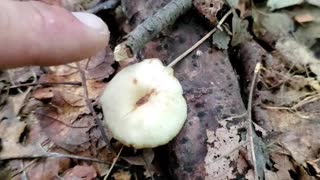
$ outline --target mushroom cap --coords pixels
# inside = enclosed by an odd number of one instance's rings
[[[111,132],[113,137],[125,145],[133,147],[137,149],[144,148],[153,148],[167,143],[177,135],[183,126],[187,116],[187,105],[183,96],[183,92],[180,82],[173,76],[173,69],[165,67],[159,59],[146,59],[139,63],[127,67],[120,71],[109,83],[106,87],[101,97],[100,101],[103,111],[106,125]]]

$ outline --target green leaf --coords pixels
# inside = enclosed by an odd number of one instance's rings
[[[313,5],[316,6],[320,7],[320,1],[318,0],[306,0],[307,2],[308,3]]]
[[[217,48],[225,50],[226,49],[228,49],[228,45],[230,41],[230,36],[224,31],[222,31],[218,29],[217,30],[212,36],[212,40],[213,46],[214,44]]]
[[[232,46],[235,46],[248,40],[251,39],[251,36],[247,29],[248,29],[248,24],[249,24],[247,20],[243,20],[241,19],[236,15],[234,15],[232,21],[232,33],[233,35],[231,43]]]
[[[294,34],[295,38],[301,43],[307,46],[307,47],[311,47],[316,41],[316,39],[320,38],[320,23],[310,23],[304,26],[299,27],[297,31]]]
[[[254,32],[257,34],[264,34],[266,30],[267,31],[277,38],[281,37],[282,36],[288,36],[290,31],[291,33],[294,29],[294,25],[293,21],[290,17],[290,16],[284,13],[270,13],[270,14],[262,12],[257,11],[253,11],[254,23]]]
[[[236,8],[238,5],[239,4],[239,0],[227,0],[227,2],[231,7]]]
[[[304,2],[304,0],[268,0],[267,5],[271,10],[272,10],[288,7],[300,4]]]

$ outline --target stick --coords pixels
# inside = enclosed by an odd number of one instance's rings
[[[259,180],[257,173],[257,167],[255,154],[254,147],[253,133],[254,129],[252,121],[252,102],[254,90],[256,86],[256,84],[257,78],[260,72],[261,66],[261,64],[262,63],[258,62],[255,67],[254,74],[250,90],[248,102],[247,113],[248,111],[248,116],[247,116],[249,124],[248,130],[249,136],[249,141],[251,150],[252,162],[254,169],[254,174],[255,180]]]
[[[101,3],[90,9],[86,10],[86,12],[92,13],[96,13],[102,10],[107,10],[114,9],[120,4],[120,0],[106,0],[106,1]]]
[[[87,87],[85,74],[83,70],[81,68],[79,63],[77,62],[76,64],[78,68],[81,78],[84,91],[85,97],[85,101],[87,105],[97,124],[101,133],[101,135],[106,144],[107,147],[109,147],[109,141],[106,135],[106,133],[104,129],[104,127],[101,121],[98,117],[88,96],[88,89]]]
[[[210,37],[216,30],[217,28],[221,28],[221,26],[226,19],[232,12],[231,10],[227,12],[219,22],[217,26],[214,28],[202,38],[191,47],[184,52],[184,53],[179,56],[174,60],[167,66],[168,68],[172,67],[181,60],[194,50]]]
[[[56,85],[69,85],[80,86],[81,84],[81,82],[35,82],[31,83],[27,83],[14,85],[11,86],[6,88],[7,89],[19,88],[21,87],[32,86],[43,85],[41,86]]]
[[[117,155],[114,159],[112,164],[108,171],[108,172],[105,176],[103,180],[106,180],[110,174],[114,166],[119,158],[120,155],[122,151],[124,146],[122,145],[120,150]]]
[[[139,25],[132,31],[128,34],[126,40],[115,47],[114,56],[116,61],[120,61],[131,57],[137,53],[142,47],[159,33],[163,29],[169,25],[174,23],[178,17],[183,14],[192,7],[192,0],[173,0],[165,6],[159,10],[152,16],[148,18],[142,23]]]

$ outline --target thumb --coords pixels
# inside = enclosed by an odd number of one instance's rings
[[[53,65],[66,63],[83,59],[91,56],[104,48],[107,44],[109,40],[109,31],[107,25],[98,17],[92,14],[82,12],[74,13],[70,13],[61,7],[44,4],[40,2],[31,1],[25,2],[4,0],[1,2],[0,21],[0,68],[8,68],[26,65]]]

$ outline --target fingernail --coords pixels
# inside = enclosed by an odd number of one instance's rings
[[[109,32],[107,25],[104,23],[102,19],[95,15],[90,13],[82,12],[72,12],[73,15],[81,22],[92,29],[95,29],[93,30],[97,31],[102,34],[108,34]]]

